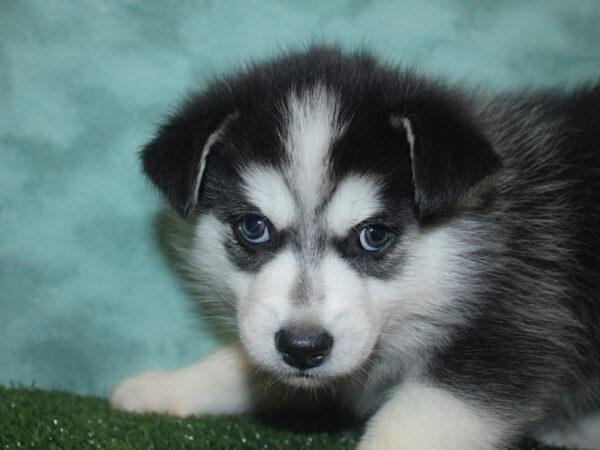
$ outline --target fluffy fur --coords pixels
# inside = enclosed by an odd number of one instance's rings
[[[134,376],[117,386],[110,399],[115,406],[134,411],[169,411],[180,415],[242,412],[285,404],[285,385],[330,398],[340,408],[370,420],[360,449],[500,450],[528,432],[550,441],[600,448],[593,431],[600,381],[600,87],[593,86],[569,92],[549,91],[480,97],[380,62],[365,52],[345,53],[335,48],[317,46],[284,55],[216,80],[171,117],[142,152],[143,169],[178,214],[174,246],[184,257],[194,290],[229,307],[241,343],[186,369]],[[295,367],[276,339],[280,330],[295,334],[302,346],[327,332],[334,344],[317,355],[311,368]],[[249,216],[263,219],[269,240],[254,245],[243,236],[241,224]],[[383,247],[367,252],[363,233],[371,227],[389,231]],[[581,420],[586,432],[578,434],[565,424]]]

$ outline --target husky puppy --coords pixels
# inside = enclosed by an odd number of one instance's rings
[[[600,85],[565,92],[545,91],[486,97],[473,95],[380,62],[366,52],[346,53],[334,47],[311,46],[217,79],[171,116],[141,153],[144,171],[180,217],[178,227],[185,231],[174,244],[184,257],[199,294],[231,307],[240,340],[193,365],[179,370],[146,372],[120,382],[110,397],[115,407],[131,411],[164,411],[175,415],[236,414],[282,406],[286,398],[284,386],[333,400],[339,408],[369,419],[359,449],[440,450],[483,450],[504,448],[527,433],[549,442],[600,450],[600,415],[594,416],[600,392]]]

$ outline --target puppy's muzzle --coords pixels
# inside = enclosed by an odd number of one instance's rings
[[[331,351],[333,344],[333,337],[328,333],[322,330],[300,331],[281,329],[275,335],[275,346],[282,356],[285,363],[300,370],[310,369],[321,365]]]

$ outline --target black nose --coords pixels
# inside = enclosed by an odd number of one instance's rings
[[[275,335],[275,342],[277,350],[282,354],[284,361],[289,365],[301,369],[307,369],[319,366],[330,352],[333,344],[333,338],[329,333],[320,331],[314,332],[290,331],[281,329]]]

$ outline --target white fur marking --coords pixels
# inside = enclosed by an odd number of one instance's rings
[[[346,234],[350,228],[371,217],[379,213],[383,205],[380,200],[379,190],[375,179],[364,176],[352,175],[343,180],[338,186],[327,207],[324,216],[327,224],[331,232],[338,236],[342,236]]]
[[[190,268],[188,272],[190,277],[198,284],[194,286],[197,291],[206,294],[211,293],[215,300],[225,302],[232,306],[247,289],[252,278],[250,274],[239,271],[227,255],[225,244],[232,239],[230,226],[222,222],[215,216],[210,214],[200,216],[195,227],[192,246],[187,242],[182,242],[180,248],[186,259]]]
[[[274,338],[275,334],[289,319],[294,317],[291,310],[291,303],[289,296],[298,277],[299,268],[297,258],[291,250],[287,249],[281,251],[271,260],[262,266],[258,273],[254,276],[247,290],[240,298],[237,310],[237,316],[241,342],[242,342],[250,360],[255,364],[271,370],[288,369],[275,347]]]
[[[405,256],[405,262],[400,272],[389,280],[367,279],[370,295],[377,300],[377,306],[385,317],[386,321],[383,328],[381,349],[384,353],[382,358],[393,358],[397,361],[402,361],[408,375],[419,376],[431,355],[430,348],[446,341],[449,330],[455,329],[470,319],[463,309],[452,305],[462,298],[471,298],[469,291],[471,285],[457,282],[457,280],[468,279],[472,269],[469,254],[477,244],[469,241],[470,235],[457,234],[451,225],[428,230],[410,227],[406,231],[397,247],[402,250]],[[367,407],[373,403],[366,402]]]
[[[324,299],[321,303],[310,307],[315,311],[314,315],[321,325],[334,336],[335,343],[331,354],[322,369],[328,376],[336,376],[348,374],[367,359],[371,353],[381,330],[383,320],[374,300],[369,294],[365,283],[348,262],[335,252],[331,251],[324,254],[319,268],[320,288]]]
[[[502,440],[505,431],[500,422],[490,415],[467,404],[446,390],[416,382],[405,382],[392,396],[375,415],[368,425],[366,433],[358,447],[359,450],[490,450],[497,449]]]
[[[379,302],[387,307],[395,320],[403,320],[411,316],[428,316],[432,314],[442,314],[446,317],[450,316],[447,305],[454,300],[454,294],[458,287],[456,283],[457,276],[469,271],[470,267],[464,263],[465,255],[471,250],[471,246],[461,238],[452,233],[452,228],[442,226],[431,230],[413,229],[407,229],[401,244],[406,255],[406,263],[398,276],[390,280],[369,279],[368,284],[373,296],[379,297]]]
[[[328,155],[331,145],[345,131],[346,125],[340,122],[338,101],[335,94],[322,85],[318,84],[299,95],[294,92],[290,93],[287,108],[287,126],[284,144],[291,160],[288,175],[305,208],[309,211],[313,211],[318,205],[325,189],[328,169]]]
[[[281,174],[274,169],[262,166],[252,166],[242,173],[243,184],[245,193],[249,201],[257,207],[278,229],[282,229],[292,224],[296,216],[296,204]]]

